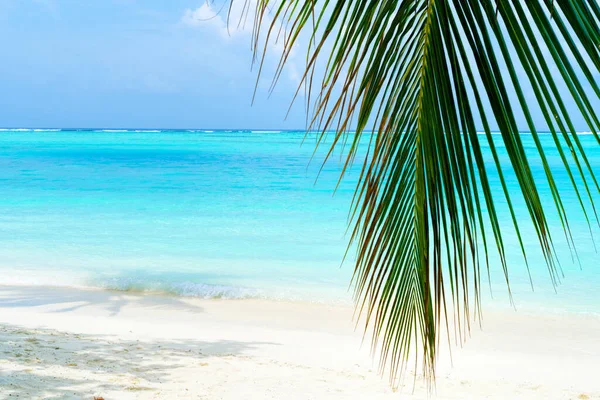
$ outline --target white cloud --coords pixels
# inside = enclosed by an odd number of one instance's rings
[[[223,2],[218,4],[206,2],[197,8],[185,10],[180,22],[186,26],[211,31],[217,34],[227,41],[233,38],[242,38],[249,41],[253,31],[254,14],[258,0],[230,0],[222,0]],[[284,39],[282,34],[276,41],[274,36],[267,45],[267,58],[273,67],[277,65],[284,50]],[[296,61],[296,46],[291,50],[286,63],[287,75],[289,80],[295,84],[299,84],[302,75]],[[272,17],[266,12],[262,24],[267,27],[272,21]],[[276,28],[273,35],[276,36],[278,29]],[[265,84],[270,83],[270,79],[266,79]],[[263,35],[268,29],[263,29]]]
[[[201,28],[213,29],[218,31],[221,34],[227,33],[226,24],[222,17],[216,13],[214,9],[207,3],[193,10],[189,9],[185,10],[184,14],[181,21],[184,25]]]
[[[186,9],[181,19],[181,23],[188,26],[207,29],[215,31],[223,37],[231,37],[241,35],[250,35],[252,31],[252,15],[256,6],[255,1],[236,0],[232,0],[231,9],[227,1],[219,5],[212,4],[207,2],[195,9]]]

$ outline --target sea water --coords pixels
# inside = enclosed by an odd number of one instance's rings
[[[356,184],[361,160],[369,144],[364,140],[358,150],[357,163],[340,182],[343,149],[339,149],[323,164],[329,140],[315,152],[317,134],[285,131],[115,130],[6,129],[0,132],[0,284],[92,287],[121,290],[166,292],[175,295],[226,298],[257,298],[350,303],[353,251],[342,265],[348,242],[348,213]],[[529,258],[526,265],[514,233],[508,227],[505,239],[509,262],[512,293],[516,306],[583,312],[600,312],[600,259],[590,235],[595,234],[600,248],[597,224],[593,218],[589,227],[556,151],[552,151],[552,137],[541,136],[570,217],[570,226],[578,246],[576,259],[569,250],[547,186],[540,185],[564,276],[557,288],[553,285],[522,201],[515,204]],[[482,293],[485,303],[511,306],[498,257],[490,257],[490,283],[484,269]],[[596,173],[600,172],[600,147],[593,136],[581,134],[580,139]],[[543,170],[530,134],[521,135],[530,157],[533,173],[543,179]],[[497,177],[490,177],[503,225],[511,224]],[[518,193],[518,184],[510,173],[509,162],[498,136],[498,149],[511,192]],[[487,145],[483,144],[488,168],[494,165]]]

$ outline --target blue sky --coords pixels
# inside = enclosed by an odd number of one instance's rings
[[[0,68],[0,125],[14,127],[189,127],[212,128],[303,128],[305,119],[301,104],[285,119],[298,79],[296,71],[287,70],[270,99],[265,83],[259,87],[255,104],[250,106],[257,74],[251,68],[250,32],[246,28],[229,36],[224,30],[224,21],[219,17],[200,23],[194,20],[211,12],[204,0],[0,0],[0,47],[3,53]],[[275,50],[269,60],[265,78],[275,65]]]
[[[277,49],[271,49],[266,63],[265,80],[259,86],[255,104],[250,106],[257,72],[251,70],[250,26],[227,35],[224,19],[202,0],[0,0],[0,47],[3,51],[0,66],[0,126],[11,127],[229,128],[280,129],[304,128],[306,119],[300,100],[286,119],[287,110],[297,86],[302,56],[295,54],[272,95],[268,96],[268,81],[278,60]],[[586,130],[581,117],[574,115],[576,128]],[[534,112],[535,123],[541,127],[545,125],[539,112]],[[534,93],[526,89],[525,93],[529,100],[535,101]],[[527,128],[521,115],[518,120],[522,129]]]

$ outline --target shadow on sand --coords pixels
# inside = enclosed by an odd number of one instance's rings
[[[174,340],[164,341],[156,340],[148,341],[124,340],[98,335],[78,335],[42,329],[22,329],[17,326],[0,326],[0,340],[3,344],[0,356],[0,399],[91,399],[95,396],[106,396],[106,398],[127,398],[144,393],[141,397],[155,398],[160,396],[157,386],[161,381],[177,380],[178,370],[184,369],[202,372],[202,366],[207,365],[208,357],[222,357],[243,356],[247,352],[260,346],[276,345],[276,343],[259,342]]]

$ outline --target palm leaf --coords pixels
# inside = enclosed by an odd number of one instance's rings
[[[370,141],[352,207],[352,240],[358,244],[354,278],[357,306],[373,335],[373,348],[381,348],[381,367],[389,367],[392,380],[402,371],[413,346],[427,376],[433,376],[441,324],[454,320],[459,332],[469,329],[473,309],[478,316],[482,268],[489,268],[488,257],[495,250],[499,255],[509,291],[509,273],[503,234],[482,148],[488,146],[520,246],[526,261],[526,251],[513,204],[516,199],[524,203],[553,280],[557,278],[558,268],[547,213],[557,213],[569,244],[575,249],[566,211],[531,113],[535,107],[543,115],[565,170],[587,218],[598,220],[592,198],[600,188],[575,130],[568,106],[575,107],[599,143],[600,122],[592,104],[600,95],[594,76],[600,69],[600,6],[593,0],[529,0],[525,1],[453,0],[257,0],[255,10],[254,51],[261,65],[269,41],[280,40],[285,48],[274,78],[275,85],[294,47],[303,43],[307,49],[306,68],[299,90],[304,88],[311,117],[308,130],[334,131],[332,148],[341,143],[350,143],[343,171],[354,161],[359,142],[366,136]],[[519,132],[516,115],[523,114],[538,153],[553,202],[543,202]],[[491,130],[495,123],[520,189],[517,193],[509,191]],[[527,101],[523,88],[533,91],[536,102]],[[313,79],[323,64],[322,79]],[[484,136],[478,135],[477,126],[483,126]]]

